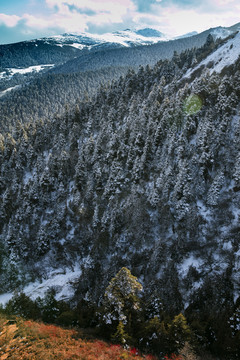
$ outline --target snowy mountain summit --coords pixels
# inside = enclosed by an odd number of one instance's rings
[[[137,34],[141,35],[145,37],[151,37],[164,38],[165,36],[164,34],[159,31],[155,29],[148,28],[144,28],[144,29],[137,30],[136,33]]]
[[[92,34],[87,32],[71,33],[66,33],[46,38],[39,39],[34,41],[42,41],[48,44],[60,46],[69,46],[81,49],[85,48],[90,49],[97,47],[112,47],[114,46],[129,47],[155,44],[160,42],[196,36],[198,33],[195,31],[175,37],[169,35],[152,28],[145,28],[141,29],[127,29],[111,33],[97,34]],[[222,26],[207,30],[215,38],[224,38],[232,34],[240,29],[240,24],[235,24],[234,26],[227,28]]]
[[[100,35],[96,34],[84,33],[67,33],[47,38],[41,39],[48,43],[52,43],[56,45],[63,46],[72,46],[78,48],[90,48],[101,45],[110,45],[114,44],[126,47],[134,46],[139,45],[148,45],[156,43],[160,41],[165,41],[170,39],[167,36],[154,29],[146,28],[144,29],[136,30],[132,30],[128,29],[121,31],[117,31],[113,33],[107,33]]]

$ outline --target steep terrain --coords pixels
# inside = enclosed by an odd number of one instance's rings
[[[112,33],[108,33],[101,35],[95,35],[88,33],[81,33],[71,34],[67,33],[60,35],[49,37],[20,42],[15,44],[0,45],[1,60],[0,64],[0,68],[22,67],[52,63],[59,64],[71,58],[79,55],[82,50],[86,52],[110,48],[121,47],[130,47],[140,45],[147,45],[156,43],[168,39],[165,35],[153,29],[143,29],[136,31],[127,30]]]
[[[25,121],[12,122],[8,127],[6,115],[0,136],[0,245],[1,289],[3,293],[24,288],[34,299],[48,288],[54,288],[57,299],[66,299],[67,295],[75,302],[82,298],[99,304],[108,281],[123,266],[128,267],[144,285],[145,296],[156,293],[171,316],[184,310],[193,321],[197,316],[219,320],[225,315],[226,325],[239,303],[239,274],[240,258],[239,235],[240,205],[240,119],[239,115],[240,79],[240,34],[236,33],[224,40],[215,42],[211,35],[202,47],[174,54],[172,60],[160,60],[153,66],[140,67],[137,72],[131,70],[108,85],[99,87],[90,97],[81,97],[74,108],[70,106],[62,116],[54,116],[33,121],[26,116]]]
[[[40,118],[49,120],[55,113],[62,114],[66,104],[74,105],[77,99],[81,99],[92,96],[100,83],[105,84],[126,74],[129,68],[138,70],[139,66],[153,65],[161,59],[171,59],[175,51],[180,52],[200,47],[205,43],[208,36],[211,33],[214,39],[223,38],[232,34],[238,29],[239,23],[231,28],[219,28],[210,29],[200,34],[169,41],[161,41],[167,39],[162,34],[152,29],[144,29],[133,32],[129,30],[98,36],[87,34],[68,34],[7,45],[0,46],[0,96],[1,128],[5,130],[17,121],[24,122],[30,120],[35,121]]]
[[[67,34],[17,43],[16,44],[0,45],[0,91],[0,97],[5,95],[7,90],[17,89],[12,85],[28,84],[29,80],[39,77],[39,73],[44,74],[45,70],[62,64],[83,54],[88,56],[92,53],[99,52],[118,48],[140,46],[152,44],[167,39],[164,35],[157,31],[152,29],[144,29],[137,31],[133,31],[127,30],[113,33],[109,33],[102,35],[94,35],[86,33],[72,34]],[[90,70],[79,67],[76,71]],[[56,73],[62,73],[59,69]]]
[[[207,287],[212,289],[215,298],[210,301],[233,301],[238,295],[238,272],[239,250],[238,246],[239,202],[239,121],[238,110],[239,88],[239,60],[211,74],[199,74],[198,64],[194,66],[198,74],[193,74],[190,80],[186,69],[196,62],[196,53],[192,51],[181,56],[176,55],[171,62],[161,61],[152,68],[140,69],[138,73],[130,72],[106,90],[102,88],[92,100],[79,103],[77,108],[51,121],[42,121],[14,125],[12,133],[1,133],[1,182],[1,276],[2,290],[7,291],[36,279],[47,279],[57,273],[67,273],[74,267],[78,268],[78,282],[74,281],[79,295],[97,300],[109,278],[122,266],[129,266],[150,291],[155,287],[169,308],[180,310],[205,293]],[[226,48],[233,52],[239,35],[209,56],[210,61]],[[207,50],[207,44],[198,54],[198,63]],[[216,286],[220,295],[214,294]],[[61,292],[61,284],[55,288]]]

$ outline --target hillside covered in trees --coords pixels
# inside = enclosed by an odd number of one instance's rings
[[[111,279],[124,267],[129,268],[143,286],[143,297],[160,301],[170,324],[183,311],[201,345],[221,357],[234,360],[239,354],[239,262],[240,258],[239,237],[240,144],[239,97],[240,63],[238,50],[240,36],[238,32],[224,40],[215,41],[211,35],[202,47],[175,53],[171,60],[160,60],[154,65],[132,69],[99,87],[89,96],[81,96],[74,106],[69,106],[63,115],[31,119],[27,116],[17,122],[8,117],[7,106],[3,113],[0,138],[0,244],[1,292],[23,290],[31,282],[33,296],[38,285],[52,278],[52,289],[57,300],[67,299],[63,284],[54,281],[60,274],[69,280],[67,292],[71,294],[71,303],[76,305],[81,299],[97,308],[104,303],[104,293]],[[160,334],[164,323],[162,319],[152,324]],[[93,88],[101,79],[101,71],[93,80]],[[84,75],[77,74],[77,78],[84,84]],[[69,273],[78,275],[71,280]],[[19,105],[24,110],[23,101]]]
[[[101,83],[103,86],[114,80],[125,75],[130,68],[138,71],[139,66],[153,65],[160,60],[171,59],[175,50],[179,53],[203,46],[208,36],[212,34],[215,40],[219,31],[228,34],[234,33],[235,28],[216,28],[207,30],[200,34],[185,38],[168,41],[163,41],[150,45],[139,45],[132,43],[127,47],[119,44],[103,41],[99,44],[98,40],[80,36],[76,38],[72,35],[65,34],[59,37],[46,38],[7,45],[0,45],[0,110],[1,114],[0,125],[5,131],[18,121],[23,122],[35,121],[41,119],[52,119],[55,114],[61,115],[67,106],[74,107],[76,103],[83,99],[92,97]]]

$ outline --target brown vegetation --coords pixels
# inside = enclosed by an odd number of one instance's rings
[[[154,360],[155,358],[150,355],[140,355],[136,349],[127,350],[119,345],[111,345],[99,340],[94,341],[84,340],[80,338],[78,332],[74,330],[66,330],[53,325],[48,325],[31,321],[25,321],[21,319],[9,320],[1,318],[0,323],[0,360],[10,359],[19,360],[54,360],[72,360],[76,359],[87,360],[121,360],[119,359],[128,360],[139,359]]]

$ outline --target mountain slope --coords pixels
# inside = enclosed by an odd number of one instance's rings
[[[233,304],[239,293],[238,275],[239,269],[239,168],[240,164],[239,131],[239,59],[228,62],[224,72],[192,79],[184,78],[185,70],[194,63],[194,50],[181,56],[175,55],[172,61],[160,61],[152,68],[140,69],[137,74],[131,71],[106,89],[101,88],[91,100],[78,103],[78,108],[52,120],[15,125],[11,134],[3,133],[0,138],[1,174],[0,182],[1,196],[0,211],[1,223],[1,280],[3,292],[39,280],[46,281],[52,273],[68,273],[75,267],[79,269],[79,280],[72,285],[77,296],[97,301],[110,278],[123,266],[129,266],[144,284],[147,292],[157,291],[169,311],[176,312],[188,307],[202,307],[218,311],[227,304]],[[231,44],[239,39],[239,35],[221,47],[232,50]],[[200,59],[206,52],[206,46],[199,53]],[[55,291],[60,294],[62,290],[61,286],[56,286]],[[215,56],[220,53],[220,48],[215,51]]]
[[[134,31],[127,29],[123,31],[119,31],[114,33],[108,33],[101,35],[95,35],[87,33],[66,34],[16,43],[17,44],[0,45],[0,69],[36,66],[36,65],[55,64],[62,63],[81,54],[82,50],[86,52],[118,47],[133,47],[143,45],[148,45],[168,40],[171,40],[171,38],[154,29],[147,28]],[[195,47],[199,47],[205,42],[206,38],[209,33],[216,37],[226,37],[238,30],[240,26],[239,23],[228,28],[220,27],[210,29],[200,34],[195,32],[183,35],[184,38],[197,36],[191,40],[195,42]],[[196,42],[196,39],[204,37],[200,42]]]
[[[194,72],[199,74],[198,70],[202,68],[204,71],[208,71],[211,74],[215,72],[219,73],[225,68],[229,66],[237,61],[240,55],[240,33],[237,33],[233,38],[227,42],[222,46],[211,54],[199,64],[195,67],[187,72],[186,77],[190,77]]]
[[[19,67],[25,67],[53,63],[57,64],[62,63],[71,58],[78,56],[82,50],[87,52],[92,49],[100,49],[120,47],[129,47],[139,45],[147,45],[161,41],[166,39],[162,33],[149,29],[144,29],[137,31],[128,30],[100,35],[94,35],[86,33],[72,34],[64,33],[66,34],[61,35],[21,42],[14,44],[4,45],[0,45],[0,53],[1,57],[0,64],[0,69]]]
[[[71,60],[65,61],[63,65],[51,64],[52,63],[31,66],[24,68],[9,68],[1,73],[0,82],[0,89],[2,90],[0,94],[1,128],[5,130],[10,128],[17,121],[24,122],[31,118],[34,121],[40,117],[44,119],[51,118],[55,113],[62,114],[67,103],[70,105],[75,104],[76,99],[81,99],[94,94],[100,83],[105,84],[114,79],[126,74],[129,68],[133,68],[137,70],[140,65],[153,64],[161,59],[168,59],[172,57],[175,50],[179,53],[184,50],[187,52],[204,44],[212,30],[210,30],[187,39],[182,39],[145,46],[125,47],[116,48],[115,44],[105,43],[109,46],[97,45],[92,47],[92,50],[84,50],[74,49],[78,51],[78,56]],[[69,37],[71,38],[71,45],[77,39],[72,39],[72,35],[66,35],[59,40],[54,39],[51,43],[50,39],[42,40],[42,45],[50,47],[51,51],[39,52],[39,61],[46,62],[55,61],[53,57],[59,53],[54,53],[55,48],[65,49],[66,54],[73,58],[75,53],[67,52]],[[18,56],[23,56],[22,60],[24,63],[24,55],[20,51]],[[31,51],[28,56],[31,59]],[[19,51],[17,46],[15,51]],[[43,56],[50,55],[46,58]],[[61,57],[57,60],[61,61]]]
[[[95,70],[112,65],[114,66],[129,67],[136,69],[140,66],[150,65],[154,65],[158,60],[171,59],[175,51],[179,53],[195,48],[201,48],[205,43],[208,36],[212,33],[213,28],[202,33],[193,36],[169,41],[157,42],[157,44],[137,46],[129,48],[109,48],[98,50],[93,48],[89,53],[84,52],[77,57],[68,61],[54,69],[49,70],[52,73],[65,73],[91,70]],[[218,37],[214,36],[215,40]]]

